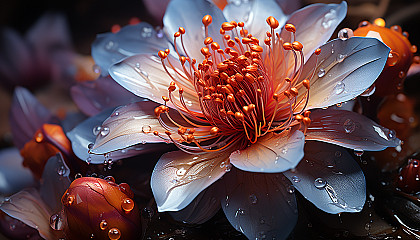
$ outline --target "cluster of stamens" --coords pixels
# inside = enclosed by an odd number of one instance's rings
[[[221,27],[222,43],[215,42],[212,37],[208,36],[208,27],[213,20],[209,14],[202,18],[205,29],[206,38],[201,53],[204,57],[203,61],[197,64],[196,59],[190,58],[184,46],[183,37],[185,29],[181,27],[174,35],[174,47],[182,67],[182,71],[175,68],[169,57],[169,49],[159,51],[158,54],[167,73],[173,80],[168,88],[168,96],[161,97],[165,103],[154,110],[161,124],[166,129],[165,136],[158,132],[153,133],[163,138],[169,137],[180,149],[190,153],[210,152],[223,150],[233,145],[240,148],[256,142],[258,138],[270,132],[279,133],[292,127],[301,127],[304,132],[310,123],[309,112],[304,110],[308,101],[310,82],[306,79],[300,79],[304,61],[302,50],[304,45],[297,41],[285,42],[275,30],[279,26],[279,22],[273,17],[268,17],[267,22],[272,30],[265,33],[267,38],[263,41],[264,45],[260,46],[260,41],[245,30],[243,22],[224,22]],[[200,104],[201,112],[191,111],[187,106],[183,95],[185,86],[176,79],[187,80],[193,84]],[[173,120],[169,114],[168,101],[172,104],[185,121],[184,125]],[[291,24],[286,24],[285,29],[291,33],[291,39],[295,39],[296,27]],[[179,38],[184,55],[182,55],[177,42]],[[173,138],[172,133],[178,133],[179,138]],[[290,66],[290,74],[286,77],[286,72]],[[174,95],[178,86],[178,99]],[[320,55],[320,49],[316,49],[315,54]],[[172,69],[176,76],[172,75],[168,69]],[[292,64],[284,63],[290,59]],[[163,112],[166,117],[162,117]]]

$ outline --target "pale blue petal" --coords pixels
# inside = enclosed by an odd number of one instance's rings
[[[92,46],[92,56],[94,59],[96,64],[100,66],[101,68],[102,75],[108,75],[108,68],[115,63],[132,55],[143,53],[155,54],[159,51],[168,48],[169,44],[162,31],[156,31],[150,24],[143,22],[133,25],[124,26],[118,33],[107,33],[98,35]]]
[[[326,107],[350,100],[361,94],[372,85],[381,72],[388,58],[389,48],[379,40],[372,38],[353,37],[346,40],[337,39],[329,42],[321,47],[321,53],[318,57],[318,64],[316,65],[316,55],[313,54],[304,67],[301,79],[310,79],[310,88],[309,101],[307,107],[309,109]],[[314,78],[310,78],[314,72]]]
[[[279,28],[276,30],[279,31],[286,21],[288,17],[285,15],[279,5],[273,0],[252,0],[248,1],[232,1],[224,8],[223,12],[225,16],[228,21],[245,22],[245,29],[251,34],[262,42],[266,37],[266,32],[271,30],[266,21],[266,19],[271,16],[275,17],[279,22]]]
[[[225,175],[222,180],[226,190],[226,194],[221,202],[223,210],[227,218],[233,227],[247,236],[248,239],[277,239],[279,240],[286,239],[294,228],[298,218],[296,201],[293,187],[283,174],[256,173],[246,172],[233,168],[231,172]]]
[[[379,125],[368,118],[364,116],[354,112],[343,110],[326,109],[326,110],[319,109],[312,112],[310,116],[312,121],[306,133],[306,140],[316,140],[335,144],[344,147],[358,150],[373,151],[380,151],[388,147],[397,147],[401,142],[396,136],[395,132]]]
[[[323,4],[319,3],[310,5],[297,11],[292,14],[287,22],[296,26],[296,37],[295,39],[303,44],[303,52],[306,60],[312,54],[314,50],[329,40],[336,28],[346,15],[347,9],[347,4],[344,0],[341,4]],[[285,42],[291,42],[291,33],[283,29],[280,35]]]
[[[8,148],[0,151],[0,195],[5,195],[12,194],[26,187],[34,186],[35,181],[30,170],[22,166],[23,159],[18,149],[16,148]]]
[[[173,34],[178,31],[179,27],[183,27],[186,31],[183,37],[184,44],[189,57],[197,59],[197,62],[201,62],[204,58],[200,51],[201,48],[205,46],[204,43],[205,35],[204,26],[202,23],[202,18],[206,15],[211,15],[213,20],[211,25],[209,25],[208,30],[209,36],[213,38],[213,40],[223,46],[222,36],[219,32],[222,23],[226,21],[221,10],[210,1],[200,0],[174,0],[169,3],[163,21],[165,27],[165,31],[170,39],[173,39]],[[180,41],[177,42],[178,47],[182,49]]]
[[[228,160],[228,153],[224,152],[208,153],[200,155],[187,154],[181,151],[175,151],[164,154],[158,161],[152,174],[151,185],[159,212],[168,211],[178,211],[188,206],[198,194],[224,175],[230,167]]]
[[[230,155],[230,160],[233,165],[238,168],[245,171],[255,172],[276,173],[285,171],[295,167],[302,158],[304,154],[303,150],[305,139],[303,132],[299,131],[292,132],[285,132],[281,134],[270,133],[264,136],[259,138],[257,142],[242,150],[237,150]]]
[[[284,174],[293,184],[300,193],[320,209],[326,212],[334,214],[345,212],[361,212],[366,199],[366,184],[364,175],[359,166],[348,152],[344,149],[338,146],[320,142],[312,141],[308,141],[305,145],[305,156],[295,170],[284,172]]]

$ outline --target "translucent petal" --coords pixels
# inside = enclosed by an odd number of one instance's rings
[[[179,27],[183,27],[187,32],[183,35],[183,42],[189,57],[197,59],[197,62],[202,62],[205,57],[201,54],[200,49],[205,46],[204,43],[205,36],[204,26],[202,23],[202,18],[207,14],[212,16],[212,22],[208,28],[208,35],[212,37],[214,41],[223,46],[222,36],[219,32],[222,23],[226,21],[221,10],[210,1],[182,0],[174,0],[169,3],[167,10],[163,19],[164,26],[169,39],[173,39],[173,34],[178,31]],[[182,49],[180,41],[177,41],[178,48]],[[189,14],[185,14],[187,10]]]
[[[344,1],[339,4],[312,4],[293,13],[287,22],[296,26],[296,37],[295,39],[303,44],[303,52],[306,60],[314,51],[317,48],[329,40],[339,23],[343,20],[346,15],[347,9],[347,3]],[[285,42],[290,42],[292,34],[283,29],[280,35]]]
[[[305,155],[303,159],[294,171],[288,171],[283,173],[293,184],[300,193],[320,209],[326,212],[334,214],[344,212],[357,212],[361,211],[366,199],[366,187],[365,178],[359,166],[353,159],[351,155],[344,149],[338,146],[320,142],[312,141],[308,141],[305,145]]]
[[[117,83],[110,77],[103,77],[93,81],[89,81],[79,82],[71,88],[71,95],[73,100],[81,111],[85,114],[89,116],[93,116],[109,108],[127,104],[135,102],[142,100],[127,90]]]
[[[22,166],[23,159],[20,154],[19,150],[16,148],[7,148],[0,151],[0,195],[5,195],[12,194],[26,187],[34,186],[35,182],[30,170]]]
[[[194,155],[185,153],[181,151],[174,151],[163,155],[158,162],[152,174],[151,183],[152,190],[159,210],[160,212],[167,211],[178,211],[188,206],[199,193],[223,176],[230,167],[228,159],[228,153],[224,152],[208,153],[200,155]]]
[[[300,131],[286,131],[278,135],[271,133],[259,138],[257,142],[248,147],[243,150],[238,150],[232,153],[230,157],[230,160],[233,165],[238,168],[245,171],[273,173],[274,172],[282,172],[295,167],[302,158],[304,154],[303,150],[305,139],[304,134]]]
[[[145,22],[142,22],[135,25],[128,25],[124,27],[117,33],[107,33],[98,35],[92,46],[92,56],[97,64],[101,67],[102,75],[108,75],[108,68],[115,63],[127,57],[142,53],[156,54],[159,50],[163,50],[169,47],[169,44],[161,31],[156,31],[153,26]]]
[[[27,141],[31,140],[36,131],[45,123],[51,120],[52,116],[48,109],[47,109],[26,89],[21,87],[17,87],[14,92],[10,115],[11,128],[13,136],[14,143],[19,149],[22,148]]]
[[[23,190],[11,196],[9,201],[6,201],[0,205],[0,210],[1,210],[10,216],[19,220],[23,222],[29,226],[38,230],[41,236],[45,239],[58,239],[63,236],[62,231],[54,231],[50,226],[49,220],[51,215],[54,214],[51,210],[42,200],[38,192],[33,188]]]
[[[147,98],[153,101],[163,104],[162,96],[168,96],[169,93],[168,88],[173,79],[167,74],[162,65],[160,58],[155,56],[141,54],[126,59],[110,68],[109,72],[113,79],[125,88],[136,95],[142,97]],[[201,112],[200,104],[198,102],[198,98],[192,83],[176,74],[174,70],[168,66],[167,67],[169,72],[175,79],[178,87],[182,87],[184,90],[183,96],[186,106],[192,111]],[[178,60],[171,56],[168,56],[165,61],[169,60],[176,69],[178,73],[183,73],[181,65]],[[172,95],[179,103],[179,96],[177,92]],[[173,107],[172,103],[168,101],[168,106]]]
[[[69,177],[70,170],[64,161],[62,156],[60,153],[55,156],[51,157],[47,162],[43,171],[41,185],[40,190],[40,194],[44,202],[48,203],[50,209],[54,212],[58,212],[62,209],[61,198],[64,193],[70,185],[71,181]]]
[[[281,28],[287,20],[287,16],[283,12],[279,5],[273,0],[252,0],[248,1],[232,1],[224,8],[223,12],[225,16],[228,21],[244,22],[246,30],[255,37],[262,41],[266,38],[266,32],[270,31],[270,27],[267,25],[266,20],[269,16],[275,17],[279,22],[279,27]]]
[[[116,109],[103,123],[99,125],[101,129],[99,130],[93,147],[90,149],[93,154],[103,154],[117,150],[123,149],[140,143],[156,143],[165,142],[159,137],[154,135],[153,131],[158,131],[159,133],[163,133],[167,130],[162,127],[154,114],[154,110],[158,105],[149,101],[134,103]]]
[[[73,151],[77,157],[85,161],[95,164],[102,164],[107,159],[117,160],[118,159],[125,158],[139,154],[145,151],[150,151],[150,146],[139,145],[135,145],[129,148],[107,154],[108,159],[103,155],[88,154],[88,148],[89,144],[94,144],[96,137],[93,133],[93,129],[101,125],[106,118],[112,114],[113,110],[109,109],[104,111],[103,112],[84,121],[77,126],[69,132],[67,132],[67,136],[72,143],[72,147]]]
[[[321,47],[321,53],[318,57],[318,63],[316,67],[316,57],[314,53],[305,65],[300,79],[310,79],[310,91],[309,100],[307,108],[321,108],[347,101],[361,94],[372,85],[381,72],[388,58],[389,48],[379,40],[370,38],[353,37],[346,40],[336,39],[327,43]],[[301,97],[304,90],[300,90]],[[314,72],[314,78],[310,78]]]
[[[174,212],[169,212],[172,217],[176,220],[184,223],[193,224],[201,224],[207,221],[215,215],[220,209],[220,200],[222,196],[220,181],[217,181],[204,190],[187,206],[181,210]]]
[[[228,220],[235,229],[245,234],[248,239],[286,239],[293,229],[297,221],[298,216],[297,211],[297,204],[291,183],[281,174],[257,173],[246,172],[233,168],[231,172],[222,179],[226,189],[226,194],[222,200],[222,208]]]
[[[381,126],[364,116],[351,111],[326,109],[326,110],[319,109],[311,113],[310,117],[312,121],[306,133],[306,140],[316,140],[335,144],[343,147],[360,150],[373,151],[379,151],[389,147],[395,147],[399,145],[401,141],[397,138],[395,132]]]

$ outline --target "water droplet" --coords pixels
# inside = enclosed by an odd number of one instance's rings
[[[325,70],[322,68],[320,68],[318,72],[318,77],[320,77],[320,78],[324,76],[325,76]]]
[[[110,131],[109,127],[103,127],[101,131],[100,132],[101,136],[104,137],[108,135]]]
[[[141,35],[143,38],[147,38],[152,36],[153,29],[150,27],[144,27],[142,30]]]
[[[284,156],[287,152],[289,150],[287,148],[283,148],[281,151],[281,152]]]
[[[323,20],[321,24],[324,30],[325,31],[329,29],[332,26],[336,19],[336,10],[332,9],[330,9],[330,11],[324,15],[324,16]]]
[[[339,61],[339,63],[343,62],[343,61],[346,57],[346,55],[340,54],[339,54],[337,55],[337,59],[336,59],[338,63]]]
[[[64,226],[61,216],[59,214],[55,214],[50,217],[50,227],[55,230],[61,230],[65,227]]]
[[[296,183],[298,183],[302,180],[297,176],[292,176],[292,181]]]
[[[14,231],[16,227],[16,225],[14,224],[10,224],[9,229],[12,231]]]
[[[66,173],[66,168],[64,166],[60,166],[57,170],[57,174],[60,176],[64,176]]]
[[[361,157],[363,155],[364,151],[363,149],[359,148],[355,148],[354,150],[354,154],[359,157]]]
[[[396,134],[394,130],[389,130],[388,135],[388,139],[391,140],[396,138]]]
[[[96,63],[95,65],[93,65],[92,69],[94,73],[98,73],[97,74],[101,73],[101,70],[100,65],[99,67]]]
[[[185,175],[186,171],[186,169],[182,168],[181,168],[177,170],[176,173],[178,176],[182,176]]]
[[[291,194],[293,194],[295,191],[295,187],[292,185],[291,185],[287,187],[287,192]]]
[[[101,126],[95,126],[93,129],[93,134],[96,136],[101,132],[102,128]]]
[[[342,93],[343,92],[345,88],[345,84],[344,83],[340,81],[341,82],[338,82],[335,86],[334,85],[333,92],[338,95]]]
[[[400,71],[398,76],[400,77],[398,78],[402,78],[401,79],[405,77],[405,72],[404,71]]]
[[[99,226],[101,230],[105,230],[108,226],[108,222],[107,224],[106,220],[102,220],[99,225]]]
[[[86,159],[86,163],[89,164],[91,163],[92,159],[92,157],[90,156]]]
[[[151,127],[149,125],[145,125],[143,126],[142,127],[142,132],[147,134],[151,132]]]
[[[121,235],[120,230],[117,228],[111,228],[108,233],[108,236],[110,240],[116,240],[120,239]]]
[[[316,188],[321,189],[319,188],[324,188],[326,186],[326,182],[325,180],[321,178],[317,178],[316,180],[315,178],[314,184]]]
[[[226,172],[230,172],[232,167],[232,165],[230,163],[226,165],[226,169],[225,170]]]
[[[161,27],[156,27],[156,37],[159,38],[163,38],[164,36],[164,35],[163,31]]]
[[[77,173],[76,175],[75,173],[75,179],[81,178],[82,176],[82,174],[81,173]]]
[[[224,161],[223,160],[220,164],[220,168],[224,168],[226,165]]]
[[[365,226],[365,230],[369,231],[371,228],[371,224],[370,223],[366,223]]]
[[[353,37],[353,31],[349,28],[345,28],[341,29],[338,33],[338,38],[342,40],[345,40],[351,37]]]
[[[112,176],[107,176],[103,179],[106,181],[115,183],[115,178]]]
[[[125,198],[125,200],[124,198],[121,204],[121,208],[122,207],[124,211],[129,212],[134,208],[134,204],[135,205],[133,200],[129,198]]]
[[[255,194],[251,194],[249,197],[250,202],[251,204],[255,204],[259,201],[258,200]]]
[[[354,131],[356,127],[356,126],[355,122],[351,119],[346,119],[344,123],[343,122],[343,127],[346,133],[349,134],[353,132],[354,132]]]
[[[391,50],[389,53],[387,61],[387,65],[391,66],[395,66],[398,63],[399,59],[399,54],[396,52]]]
[[[114,51],[118,48],[118,44],[116,42],[110,41],[109,42],[105,44],[105,49],[109,51]]]
[[[413,167],[417,168],[419,166],[419,162],[417,160],[413,160],[412,164],[413,166]]]
[[[235,216],[236,218],[240,216],[240,215],[244,215],[245,213],[245,211],[243,209],[239,208],[238,209],[235,213]]]
[[[87,147],[88,147],[89,150],[93,148],[94,144],[95,143],[89,143]]]

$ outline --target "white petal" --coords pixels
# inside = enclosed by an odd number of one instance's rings
[[[34,186],[35,181],[30,170],[22,166],[23,159],[18,149],[16,148],[7,148],[0,151],[0,195],[12,194],[26,187]]]
[[[225,184],[226,194],[222,200],[222,208],[227,218],[233,227],[247,236],[248,239],[286,239],[293,229],[297,221],[298,216],[297,211],[297,205],[293,191],[293,187],[289,181],[281,174],[255,173],[241,171],[233,168],[231,172],[222,178],[222,183]]]
[[[389,48],[379,40],[371,38],[365,38],[353,37],[346,40],[337,39],[329,42],[321,47],[321,53],[318,57],[318,63],[315,67],[316,57],[314,53],[305,65],[301,78],[302,79],[310,79],[310,89],[309,100],[307,108],[321,108],[347,101],[361,94],[372,85],[381,72],[388,58]],[[314,78],[310,78],[314,70]]]
[[[92,56],[94,59],[96,64],[100,66],[102,71],[102,75],[108,75],[108,68],[117,62],[128,57],[141,53],[156,54],[158,51],[163,50],[169,47],[169,42],[165,39],[161,30],[157,32],[150,24],[143,22],[135,25],[129,25],[122,28],[119,32],[102,34],[98,35],[92,46]]]
[[[224,8],[223,12],[225,16],[228,21],[244,22],[246,30],[255,37],[262,41],[266,38],[266,32],[271,30],[266,21],[266,19],[270,16],[275,17],[279,22],[279,27],[281,28],[287,20],[287,16],[283,12],[279,5],[273,0],[252,0],[248,1],[232,1]]]
[[[201,224],[207,221],[215,215],[220,209],[220,200],[222,196],[222,189],[219,180],[204,190],[186,207],[179,211],[173,212],[169,212],[172,217],[176,220],[184,223],[193,224]]]
[[[0,205],[0,210],[1,210],[10,216],[19,220],[23,222],[29,226],[38,230],[41,236],[45,239],[50,240],[59,239],[61,231],[54,231],[50,226],[49,220],[51,215],[54,214],[51,210],[42,200],[39,194],[35,189],[31,188],[26,190],[21,191],[11,196],[9,201],[5,201],[4,203]]]
[[[303,150],[305,138],[301,131],[288,131],[278,135],[273,133],[270,133],[263,137],[260,137],[257,142],[243,150],[239,150],[232,153],[230,157],[231,163],[236,167],[244,171],[272,173],[277,172],[282,172],[295,167],[302,158],[304,154]]]
[[[203,61],[205,57],[201,54],[200,49],[205,46],[204,41],[205,37],[204,26],[202,23],[202,18],[206,15],[212,15],[212,24],[209,25],[208,30],[209,36],[213,38],[213,40],[223,46],[222,36],[219,32],[222,23],[226,21],[221,10],[210,1],[200,0],[174,0],[169,3],[163,20],[165,31],[170,39],[173,39],[173,34],[178,31],[179,27],[183,27],[186,31],[183,37],[184,44],[187,52],[190,58],[196,58],[198,63]],[[180,40],[176,45],[181,46]]]
[[[51,157],[47,162],[43,171],[40,192],[42,199],[49,205],[50,209],[54,212],[59,212],[62,207],[61,202],[61,198],[66,190],[70,185],[71,181],[69,177],[70,170],[64,161],[60,153],[55,156]]]
[[[305,145],[305,155],[303,159],[294,171],[288,171],[283,173],[293,184],[300,193],[320,209],[326,212],[334,214],[344,212],[357,212],[361,211],[366,199],[366,187],[365,178],[359,166],[348,152],[340,147],[334,145],[312,141],[308,141]]]
[[[314,50],[329,40],[336,27],[343,20],[346,15],[347,9],[347,5],[345,1],[340,4],[323,4],[319,3],[310,5],[297,11],[292,14],[287,22],[296,26],[296,40],[302,43],[304,47],[303,52],[306,60],[310,57]],[[291,33],[283,29],[281,33],[281,36],[285,42],[291,42]]]
[[[383,127],[364,116],[351,111],[341,110],[336,110],[328,109],[324,110],[320,109],[312,112],[310,116],[312,121],[306,133],[306,140],[316,140],[335,144],[343,147],[360,150],[373,151],[379,151],[389,147],[395,147],[399,145],[401,141],[396,136],[395,132]]]
[[[195,197],[203,190],[223,176],[230,167],[228,160],[228,153],[224,152],[210,153],[199,155],[188,154],[181,151],[174,151],[163,155],[158,162],[152,174],[151,183],[152,189],[159,211],[177,211],[182,209],[192,202]]]
[[[100,126],[96,140],[92,148],[90,149],[93,154],[104,154],[113,151],[126,148],[141,143],[156,143],[165,142],[159,137],[154,135],[153,132],[157,131],[162,134],[166,131],[160,124],[157,118],[154,114],[154,110],[158,105],[149,101],[145,101],[143,102],[133,103],[123,107],[117,108]]]
[[[141,54],[126,59],[110,68],[109,72],[113,79],[125,88],[136,95],[142,97],[147,98],[158,103],[163,104],[162,96],[168,96],[169,93],[168,88],[171,82],[173,81],[163,68],[160,58],[155,56]],[[170,73],[176,80],[177,86],[184,89],[183,97],[188,108],[192,111],[201,112],[200,106],[197,95],[193,86],[189,81],[177,76],[177,74],[168,65],[167,68]],[[176,59],[169,55],[165,61],[169,60],[179,73],[183,73],[182,67],[178,59]],[[179,101],[178,93],[174,93],[174,97]],[[168,102],[168,106],[174,108],[171,102]]]

